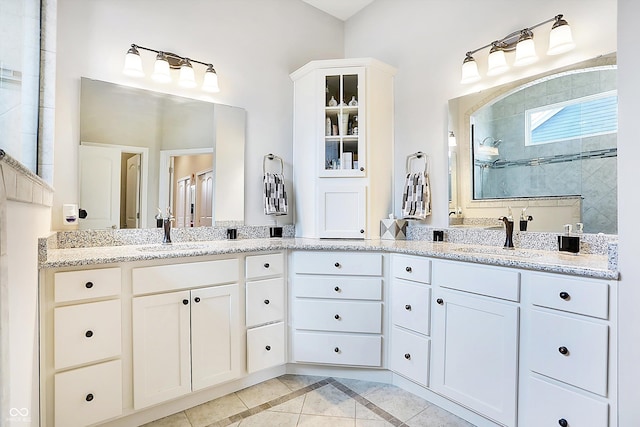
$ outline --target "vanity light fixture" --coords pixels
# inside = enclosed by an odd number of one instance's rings
[[[456,137],[453,131],[449,131],[448,138],[448,146],[451,147],[456,147],[457,145]]]
[[[538,58],[535,47],[533,29],[553,21],[553,23],[549,37],[549,46],[546,55],[555,55],[567,52],[575,47],[569,25],[561,13],[554,17],[527,28],[513,32],[502,38],[474,50],[467,52],[463,62],[461,84],[466,84],[475,82],[481,79],[473,54],[491,46],[488,58],[487,75],[492,76],[498,75],[507,71],[509,67],[506,60],[505,52],[515,52],[514,66],[524,66],[536,62]]]
[[[191,88],[197,86],[195,78],[195,74],[192,63],[197,63],[205,66],[206,68],[201,89],[208,92],[219,92],[219,90],[217,74],[212,64],[199,61],[191,58],[183,57],[170,52],[160,51],[134,44],[132,44],[126,55],[123,70],[124,74],[135,77],[143,77],[145,74],[142,67],[142,63],[139,50],[144,50],[156,53],[156,60],[154,64],[154,70],[151,76],[152,79],[158,82],[167,83],[172,80],[170,69],[180,69],[178,84],[183,87]]]

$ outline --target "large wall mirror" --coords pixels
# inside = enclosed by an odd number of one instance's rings
[[[452,209],[461,208],[465,218],[495,218],[505,214],[510,206],[515,217],[523,211],[535,218],[529,225],[531,231],[561,232],[564,224],[584,223],[584,232],[617,234],[617,68],[612,54],[541,75],[449,101],[450,119],[459,144],[451,150],[454,159],[459,160],[451,169],[456,185],[450,187]]]
[[[156,214],[166,215],[168,209],[175,218],[175,226],[182,227],[240,224],[244,222],[244,145],[246,112],[239,108],[82,78],[81,93],[79,173],[80,186],[79,207],[87,211],[87,218],[80,220],[79,227],[87,229],[156,227]]]

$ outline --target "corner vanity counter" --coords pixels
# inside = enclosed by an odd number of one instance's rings
[[[617,329],[617,273],[607,255],[567,255],[551,251],[527,249],[505,250],[499,247],[413,240],[328,240],[287,238],[201,241],[178,243],[53,249],[42,246],[40,262],[41,407],[42,426],[140,425],[288,372],[355,377],[396,384],[479,426],[537,427],[543,425],[587,425],[616,427]]]

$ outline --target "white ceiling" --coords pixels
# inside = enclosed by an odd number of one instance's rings
[[[341,20],[345,21],[374,1],[375,0],[301,0]]]

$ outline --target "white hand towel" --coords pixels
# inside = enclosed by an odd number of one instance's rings
[[[430,191],[429,178],[426,172],[410,173],[406,175],[405,188],[403,193],[402,210],[403,219],[424,219],[431,214],[431,208]]]
[[[286,215],[288,211],[287,198],[285,190],[284,178],[283,174],[275,173],[265,173],[263,178],[264,202],[264,211],[265,215]]]

